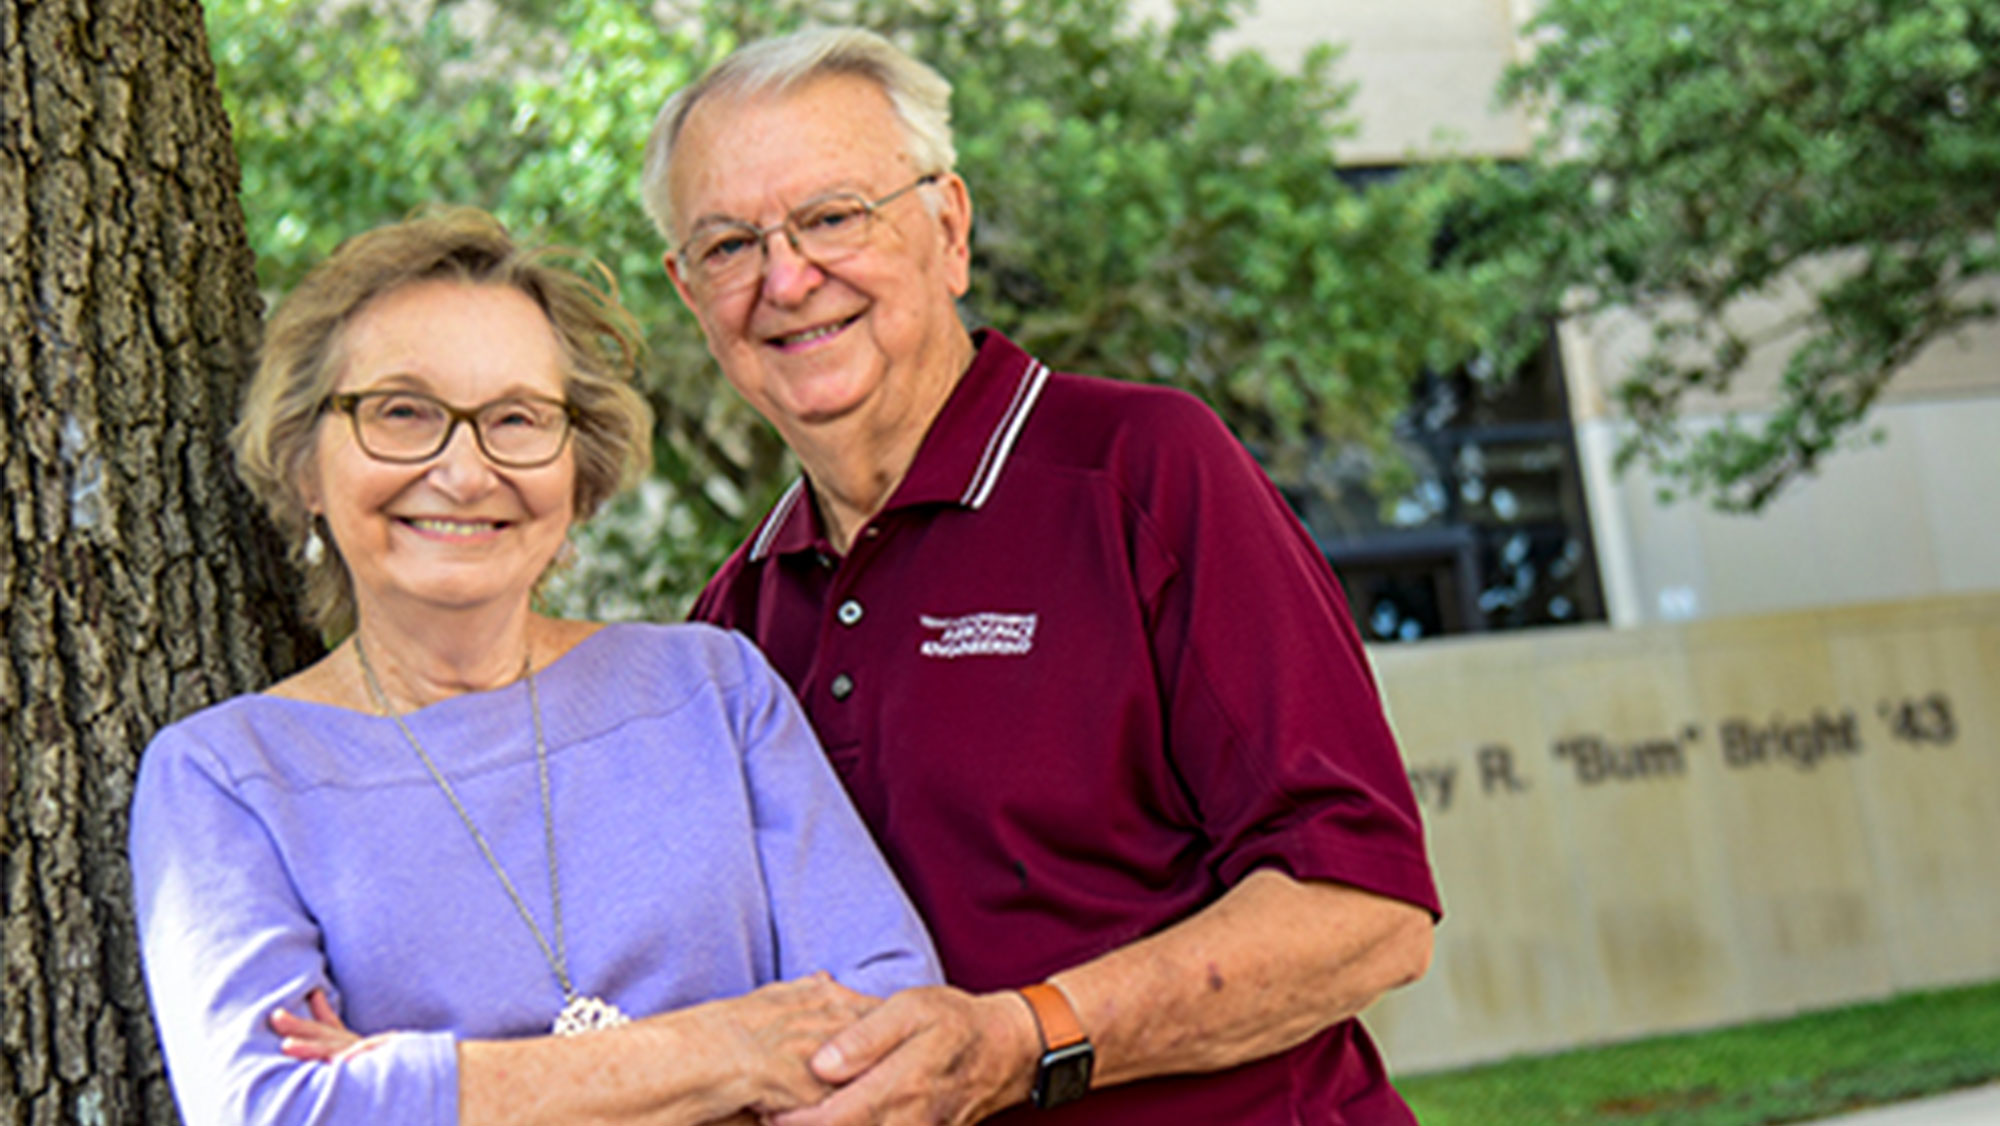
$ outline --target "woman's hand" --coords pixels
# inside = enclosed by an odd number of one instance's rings
[[[368,1051],[386,1042],[393,1032],[363,1038],[348,1029],[321,989],[315,988],[306,997],[310,1018],[297,1016],[282,1008],[273,1011],[269,1019],[270,1026],[281,1038],[281,1052],[291,1058],[308,1061],[337,1062]]]
[[[825,1041],[882,1003],[879,999],[847,989],[822,972],[796,980],[769,984],[743,996],[700,1006],[687,1014],[700,1018],[703,1032],[737,1061],[739,1094],[744,1108],[761,1115],[816,1103],[832,1089],[812,1074],[806,1063]]]

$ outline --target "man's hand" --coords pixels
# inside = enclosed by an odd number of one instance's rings
[[[950,987],[934,986],[902,991],[826,1043],[810,1060],[813,1073],[838,1089],[818,1105],[774,1116],[772,1126],[860,1126],[864,1124],[959,1124],[973,1122],[1027,1097],[1040,1053],[1040,1038],[1025,1000],[1010,992],[974,995]]]
[[[739,1107],[762,1114],[814,1104],[831,1089],[808,1065],[808,1059],[835,1034],[853,1026],[882,1002],[846,988],[821,971],[800,979],[768,984],[742,996],[701,1005],[684,1012],[697,1021],[698,1035],[733,1064],[735,1076],[730,1095]]]

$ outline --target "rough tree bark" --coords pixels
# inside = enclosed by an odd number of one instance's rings
[[[237,192],[239,177],[196,0],[0,0],[0,636],[0,800],[4,800],[4,930],[0,930],[0,1124],[173,1120],[139,974],[123,849],[133,769],[153,730],[188,711],[266,683],[310,657],[317,643],[298,621],[279,546],[232,477],[224,440],[258,331],[259,305]]]

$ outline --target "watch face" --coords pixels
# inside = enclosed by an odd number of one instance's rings
[[[1042,1057],[1033,1094],[1034,1105],[1044,1109],[1062,1105],[1079,1099],[1088,1091],[1094,1060],[1094,1050],[1087,1041],[1048,1052]]]

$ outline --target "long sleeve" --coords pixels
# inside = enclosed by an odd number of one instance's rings
[[[129,845],[144,971],[172,1083],[183,1119],[191,1123],[456,1123],[457,1062],[454,1038],[446,1033],[403,1033],[378,1049],[337,1065],[303,1063],[284,1057],[266,1019],[280,1005],[301,1013],[307,991],[318,986],[337,998],[314,920],[301,901],[268,828],[199,745],[168,728],[144,757],[133,804]]]
[[[940,966],[925,928],[849,801],[791,693],[747,639],[733,635],[744,663],[746,682],[738,723],[755,823],[757,849],[769,895],[781,978],[825,969],[850,988],[877,995],[942,980]]]

